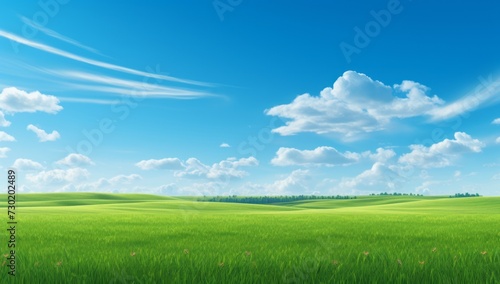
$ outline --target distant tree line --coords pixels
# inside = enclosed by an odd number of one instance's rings
[[[240,197],[236,195],[226,196],[207,197],[199,198],[198,201],[213,202],[227,202],[240,203],[263,204],[280,203],[297,201],[304,200],[332,199],[356,199],[356,196],[343,196],[339,195],[333,196],[302,195],[292,196],[251,196]]]
[[[470,194],[466,192],[465,194],[463,193],[456,193],[455,195],[451,195],[448,197],[453,198],[470,197],[477,197],[481,196],[477,193],[473,194]]]
[[[396,192],[392,193],[382,192],[384,193],[377,193],[379,194],[373,193],[369,195],[371,196],[423,196],[422,194],[404,193],[400,193]]]

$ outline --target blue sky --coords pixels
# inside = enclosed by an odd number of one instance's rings
[[[500,5],[492,1],[447,4],[434,1],[338,1],[331,3],[248,1],[244,0],[190,1],[130,1],[120,4],[85,1],[54,0],[29,3],[3,3],[0,21],[0,164],[3,169],[18,168],[22,192],[86,191],[99,192],[138,192],[175,195],[367,194],[387,191],[433,195],[463,192],[497,195],[500,178],[500,42],[498,37]]]

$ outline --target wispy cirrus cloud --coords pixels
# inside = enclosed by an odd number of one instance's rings
[[[28,39],[0,29],[0,37],[2,37],[27,46],[49,53],[94,66],[106,69],[143,77],[156,79],[179,83],[206,87],[213,86],[213,84],[191,80],[183,79],[165,75],[146,72],[101,61],[92,59],[71,53],[51,46],[34,41]]]
[[[105,105],[113,105],[117,103],[117,101],[115,100],[92,99],[86,98],[82,98],[64,97],[58,97],[61,102],[78,103],[96,104]]]
[[[475,91],[462,97],[459,99],[444,106],[435,109],[430,112],[431,119],[436,121],[448,119],[455,117],[474,110],[485,104],[498,101],[498,95],[500,92],[500,77],[492,78],[494,77],[489,77],[488,79],[480,78],[481,84],[477,87]]]
[[[102,92],[118,94],[128,94],[132,96],[168,97],[173,98],[192,98],[206,96],[210,96],[211,94],[203,92],[179,88],[168,87],[156,84],[152,84],[140,81],[122,79],[100,74],[99,75],[83,72],[67,70],[47,70],[52,74],[74,80],[85,82],[85,84],[75,83],[68,83],[70,86],[85,90],[99,91]],[[89,82],[102,85],[90,85]]]
[[[93,53],[97,54],[102,55],[99,51],[93,48],[87,46],[71,38],[64,36],[57,32],[39,24],[28,18],[23,16],[20,16],[21,21],[30,27],[35,29],[49,36],[70,44],[79,48],[84,49]]]

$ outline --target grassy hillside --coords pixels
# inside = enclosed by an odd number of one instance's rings
[[[18,272],[15,283],[499,283],[500,251],[498,245],[500,238],[500,197],[465,198],[386,196],[373,196],[347,200],[326,200],[304,201],[278,205],[261,205],[230,203],[197,202],[190,198],[175,198],[145,195],[75,193],[71,194],[36,194],[18,195]],[[5,240],[8,236],[6,230],[1,230],[0,237]],[[9,283],[9,278],[1,276],[0,283]],[[7,275],[7,267],[1,266],[0,273]],[[0,248],[0,254],[8,253],[5,245]]]
[[[272,211],[282,210],[286,211],[302,209],[350,209],[371,210],[393,210],[410,213],[433,211],[465,212],[474,213],[500,213],[500,197],[449,198],[445,196],[363,196],[353,199],[306,200],[284,203],[277,203],[270,205],[261,205],[241,203],[225,203],[199,202],[194,197],[173,197],[144,194],[117,194],[95,193],[47,193],[43,194],[17,194],[17,204],[22,207],[52,207],[86,205],[110,205],[105,207],[138,207],[160,208],[187,207],[198,210],[203,209],[215,211],[233,208],[240,210],[265,209]],[[6,200],[6,194],[0,194],[0,199]],[[6,207],[8,203],[2,202],[0,207]]]

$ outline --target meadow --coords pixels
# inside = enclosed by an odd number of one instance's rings
[[[306,200],[272,205],[208,202],[197,202],[195,198],[129,194],[55,193],[51,194],[22,194],[17,196],[17,269],[15,277],[8,276],[5,264],[0,267],[0,283],[500,283],[500,197],[459,198],[408,196],[366,196],[345,200]],[[8,240],[6,217],[0,236],[1,240]],[[2,195],[0,206],[6,216],[7,196]],[[8,254],[6,241],[1,241],[0,253]]]

